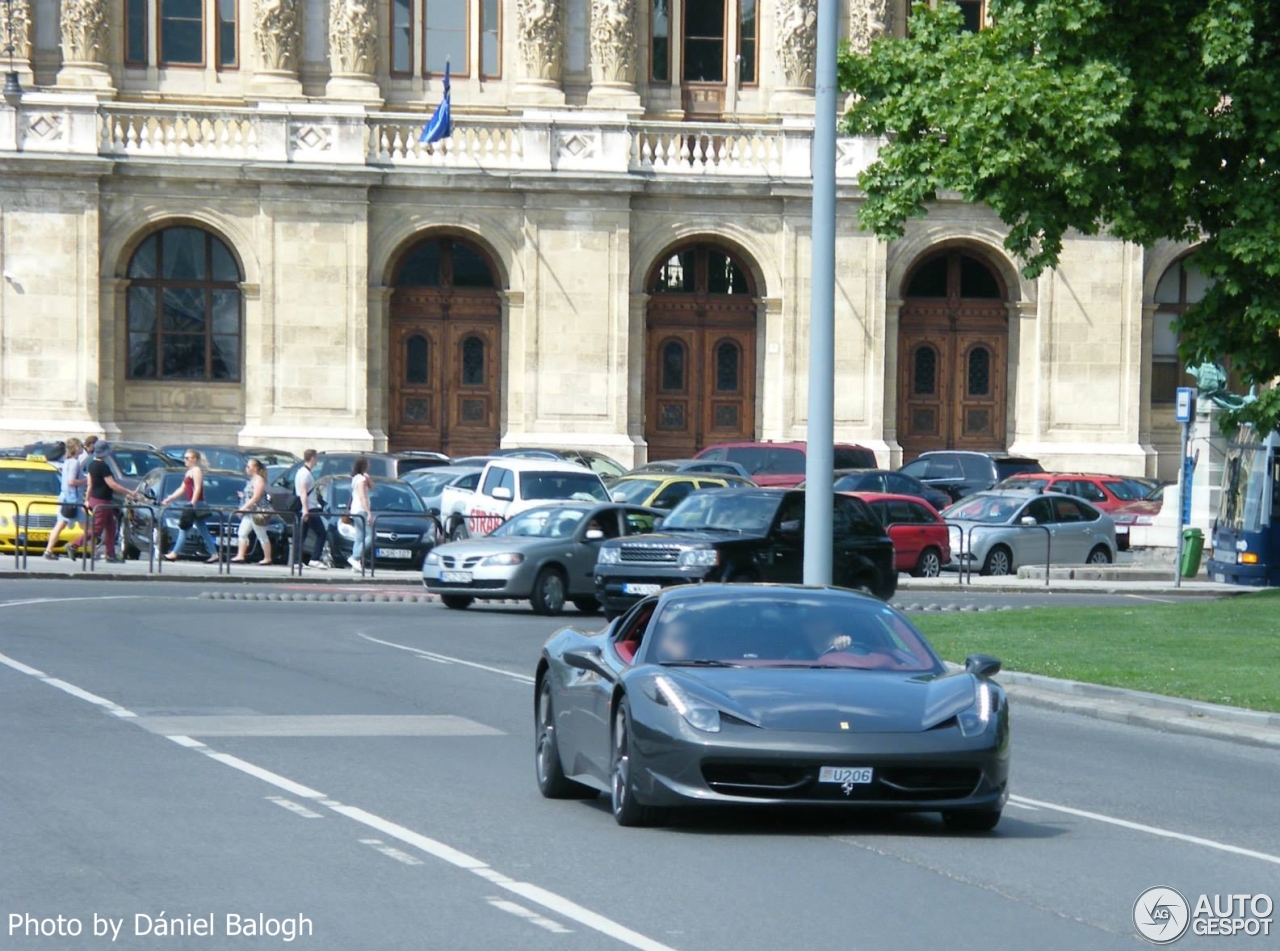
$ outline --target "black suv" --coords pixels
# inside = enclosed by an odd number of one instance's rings
[[[801,583],[803,579],[804,519],[804,491],[748,488],[696,492],[678,505],[654,533],[604,541],[600,549],[594,574],[596,594],[609,617],[618,615],[640,599],[670,585],[709,581]],[[836,585],[865,590],[885,600],[893,596],[897,583],[893,546],[882,525],[862,500],[837,494],[834,504],[834,535],[833,581]]]
[[[927,451],[898,470],[902,474],[913,477],[928,486],[943,490],[955,501],[972,494],[990,489],[998,482],[1012,475],[1023,473],[1038,473],[1044,471],[1039,462],[1031,458],[1012,456],[1006,453],[953,450]]]

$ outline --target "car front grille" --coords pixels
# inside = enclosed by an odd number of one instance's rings
[[[481,560],[481,556],[476,555],[459,558],[455,556],[446,554],[441,554],[441,563],[443,568],[452,569],[460,567],[464,569],[468,569],[473,567]]]
[[[681,549],[677,546],[671,545],[632,545],[624,544],[620,550],[620,561],[626,563],[647,563],[670,564],[678,561]]]
[[[57,520],[58,516],[54,515],[34,514],[29,514],[21,517],[19,524],[22,528],[30,530],[49,530],[53,528]]]
[[[840,784],[818,782],[818,765],[755,763],[709,762],[702,765],[703,778],[712,790],[725,795],[747,798],[828,801],[894,801],[911,802],[960,799],[971,796],[981,779],[981,770],[975,767],[894,766],[878,767],[872,762],[860,760],[856,765],[871,765],[875,771],[872,783],[855,785],[847,795]]]

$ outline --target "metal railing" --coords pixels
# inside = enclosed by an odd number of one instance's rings
[[[972,542],[974,532],[980,530],[988,531],[1013,529],[1022,530],[1040,530],[1046,534],[1045,585],[1049,586],[1052,561],[1052,531],[1047,525],[1033,524],[968,525],[962,523],[950,520],[945,520],[949,533],[954,528],[960,536],[960,547],[953,547],[953,559],[957,564],[958,584],[972,584],[972,575],[974,562]],[[1010,558],[1011,572],[1015,568],[1011,551]]]
[[[15,535],[14,546],[14,566],[15,570],[22,570],[25,566],[21,560],[20,551],[25,551],[25,538],[20,545],[19,535],[20,529],[20,510],[17,502],[10,499],[0,499],[0,505],[12,506],[13,512],[13,522]]]

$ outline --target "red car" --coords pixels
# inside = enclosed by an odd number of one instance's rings
[[[753,482],[762,487],[795,487],[805,480],[806,473],[807,445],[804,441],[788,442],[729,442],[708,447],[697,453],[695,458],[702,460],[724,460],[742,465],[748,472]],[[876,458],[872,450],[857,445],[839,444],[834,447],[834,470],[878,468]]]
[[[1028,489],[1042,492],[1053,491],[1082,498],[1100,510],[1109,513],[1119,508],[1143,499],[1145,494],[1143,486],[1124,477],[1083,473],[1018,473],[998,482],[994,489]]]
[[[895,550],[895,561],[898,572],[908,572],[917,577],[937,577],[942,567],[951,561],[949,529],[935,508],[920,498],[911,496],[877,493],[851,493],[843,493],[859,498],[867,503],[885,525]]]

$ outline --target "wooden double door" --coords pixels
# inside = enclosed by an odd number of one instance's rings
[[[690,313],[666,306],[668,301],[651,302],[647,328],[645,432],[649,459],[688,458],[709,444],[755,438],[756,319],[754,302],[749,299],[731,307],[712,311],[700,310]]]
[[[392,451],[414,449],[439,451],[454,456],[486,453],[499,445],[500,399],[501,310],[496,291],[441,290],[433,288],[402,288],[393,293],[390,330],[390,415],[389,444]]]
[[[923,451],[938,449],[993,451],[1006,449],[1007,312],[1002,302],[906,302],[901,313],[899,347],[898,439],[908,460]]]

